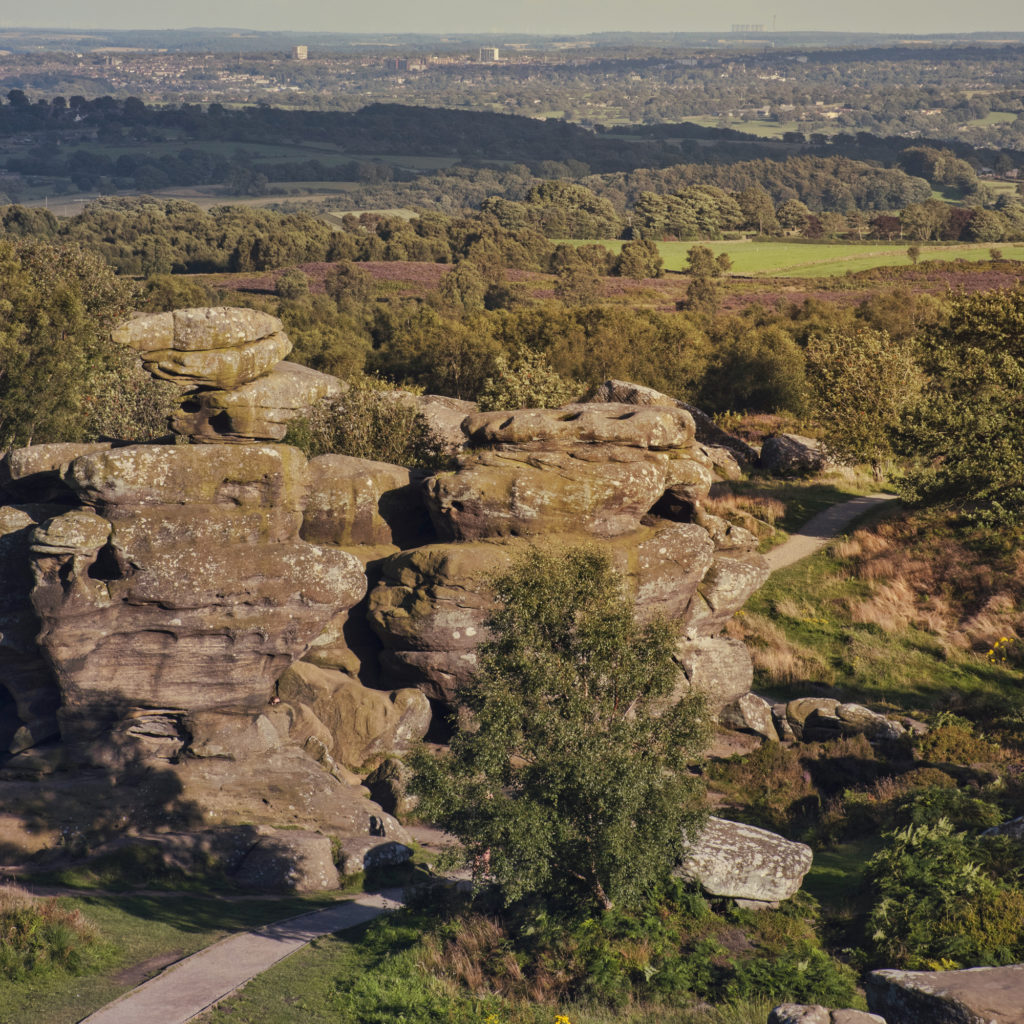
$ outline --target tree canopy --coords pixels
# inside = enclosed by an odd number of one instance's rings
[[[420,812],[460,838],[476,875],[494,880],[507,904],[530,896],[602,909],[635,904],[668,876],[686,841],[702,821],[702,788],[686,767],[700,752],[707,728],[702,699],[690,696],[673,705],[669,699],[679,672],[672,659],[675,637],[666,622],[639,624],[606,555],[586,547],[559,552],[532,551],[493,582],[498,605],[489,622],[492,639],[481,648],[478,676],[459,695],[473,722],[454,736],[450,756],[435,758],[423,751],[416,757],[413,790],[421,796]]]

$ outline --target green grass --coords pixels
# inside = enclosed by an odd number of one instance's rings
[[[909,266],[912,262],[906,252],[909,242],[891,243],[818,243],[727,241],[657,242],[666,270],[679,272],[685,268],[688,250],[695,245],[705,245],[716,254],[727,253],[733,262],[732,274],[747,276],[819,278],[888,266]],[[963,259],[975,262],[988,260],[991,247],[1000,248],[1007,259],[1024,259],[1024,243],[989,243],[973,245],[928,245],[919,243],[920,259],[946,261]],[[600,243],[616,254],[624,244],[621,240],[564,240],[575,245]]]
[[[864,839],[839,844],[833,848],[815,851],[811,869],[805,877],[802,888],[819,902],[826,913],[841,912],[850,909],[851,902],[863,879],[866,863],[882,845],[880,839],[874,835]]]
[[[991,111],[986,117],[965,122],[965,127],[985,127],[1000,124],[1007,124],[1015,122],[1017,118],[1016,113],[1005,111]]]
[[[97,931],[98,943],[90,956],[92,972],[75,975],[50,971],[15,982],[0,978],[0,1024],[73,1024],[145,979],[131,968],[157,958],[167,963],[192,953],[228,935],[299,914],[332,902],[338,894],[330,893],[307,897],[229,899],[209,893],[128,894],[118,895],[82,892],[59,900],[68,909],[79,909]]]
[[[809,655],[804,673],[784,684],[757,668],[753,689],[787,700],[828,689],[834,697],[892,711],[911,713],[957,708],[974,703],[1010,706],[1020,703],[1020,672],[988,662],[978,655],[947,648],[941,637],[915,627],[886,632],[878,624],[853,622],[851,603],[872,597],[871,584],[851,577],[844,562],[826,551],[774,573],[765,585],[746,603],[743,618],[762,616],[771,620],[792,647]]]

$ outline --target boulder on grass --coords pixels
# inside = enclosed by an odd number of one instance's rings
[[[261,836],[243,860],[233,877],[237,883],[246,888],[274,892],[312,892],[337,889],[340,883],[338,870],[335,866],[331,838],[315,832],[303,830],[284,830]]]
[[[699,883],[708,894],[763,904],[775,904],[791,897],[798,891],[812,863],[812,850],[804,844],[793,842],[766,830],[711,816],[703,832],[687,849],[683,863],[674,873]]]
[[[817,443],[812,439],[796,435],[783,433],[767,437],[763,443],[759,460],[759,468],[772,475],[784,477],[804,475],[820,471],[826,464],[826,458]]]

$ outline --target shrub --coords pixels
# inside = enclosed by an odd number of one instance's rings
[[[914,745],[917,756],[923,761],[967,765],[977,763],[993,763],[1003,759],[1003,752],[998,744],[982,736],[977,735],[969,722],[951,715],[943,717],[938,724],[927,733],[916,740]]]
[[[510,359],[502,354],[496,358],[496,375],[486,380],[478,398],[481,410],[506,410],[526,408],[554,408],[571,401],[581,393],[582,385],[577,381],[563,377],[552,368],[542,353],[522,349]]]
[[[40,899],[13,885],[2,885],[0,889],[0,975],[14,980],[47,968],[56,968],[75,973],[85,965],[85,950],[96,941],[91,928],[78,911],[65,910],[56,899]]]
[[[993,880],[979,865],[978,846],[965,833],[955,832],[950,821],[941,818],[935,825],[914,825],[882,835],[887,844],[868,864],[868,881],[874,901],[868,920],[868,935],[878,958],[888,966],[931,969],[943,960],[966,966],[1012,963],[1024,953],[1024,936],[1019,925],[1024,916],[1024,892]]]
[[[325,454],[341,454],[415,468],[434,469],[445,463],[444,444],[410,400],[377,378],[363,376],[350,378],[346,392],[340,396],[323,400],[313,407],[308,417],[298,417],[290,423],[284,442],[298,447],[310,458]]]

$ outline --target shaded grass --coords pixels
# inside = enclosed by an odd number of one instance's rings
[[[124,975],[127,969],[157,958],[180,959],[230,934],[296,915],[333,902],[338,894],[330,893],[307,897],[226,899],[208,892],[201,894],[179,892],[162,895],[151,894],[117,895],[106,893],[82,893],[59,897],[58,905],[70,912],[78,911],[94,931],[96,943],[84,968],[91,972],[73,976],[51,970],[17,981],[0,980],[0,1024],[73,1024],[141,981]]]

